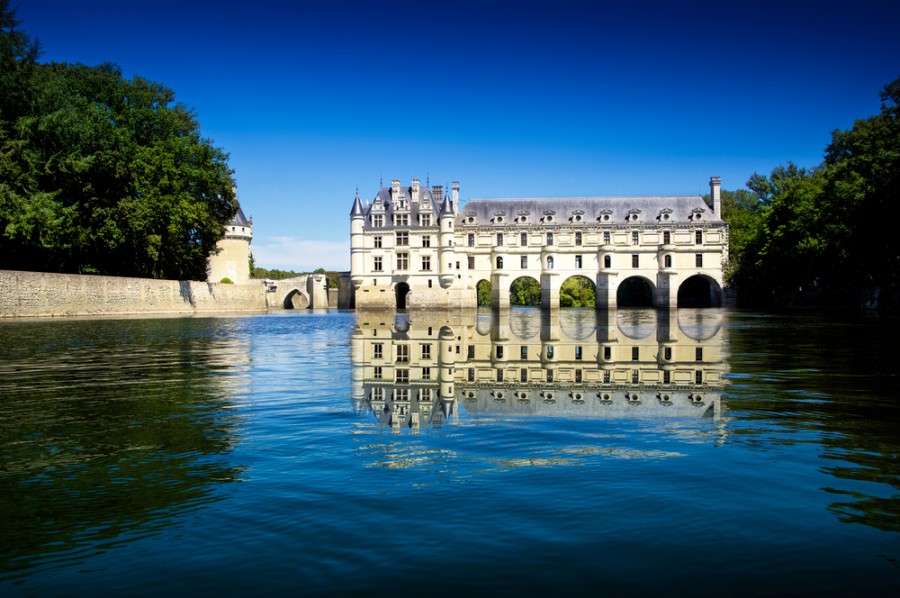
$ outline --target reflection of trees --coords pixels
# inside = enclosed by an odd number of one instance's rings
[[[897,325],[884,320],[845,322],[826,321],[811,317],[799,317],[773,331],[770,325],[734,325],[729,327],[734,369],[754,379],[753,394],[748,397],[740,392],[742,384],[735,384],[728,405],[743,421],[760,423],[747,429],[759,431],[732,435],[733,439],[755,442],[753,435],[761,433],[768,436],[786,429],[790,436],[778,435],[781,442],[808,442],[811,433],[824,449],[821,457],[835,464],[821,470],[835,477],[835,483],[825,490],[837,497],[828,509],[842,521],[865,524],[883,530],[900,531],[900,497],[896,492],[900,486],[900,464],[897,460],[898,442],[894,403],[897,359]]]
[[[4,539],[0,570],[21,570],[52,552],[77,550],[103,540],[116,540],[131,529],[163,524],[178,511],[213,499],[217,483],[236,480],[239,471],[225,456],[234,446],[235,413],[225,408],[236,381],[234,363],[246,359],[244,347],[230,336],[229,321],[209,319],[92,321],[10,324],[2,326],[6,341],[0,348],[0,393],[3,397],[0,438],[4,466],[0,475],[0,523]]]

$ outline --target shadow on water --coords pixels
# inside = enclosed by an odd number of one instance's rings
[[[5,341],[0,348],[0,451],[4,460],[0,477],[0,527],[3,531],[0,570],[11,574],[54,562],[56,554],[71,564],[92,553],[161,528],[184,511],[218,498],[220,485],[239,479],[241,469],[230,464],[226,456],[236,442],[234,429],[239,423],[229,408],[230,395],[241,388],[240,364],[246,362],[246,348],[225,320],[174,319],[164,320],[76,321],[2,324]]]

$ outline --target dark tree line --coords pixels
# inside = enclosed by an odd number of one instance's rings
[[[843,304],[858,304],[861,293],[879,290],[885,294],[896,294],[900,285],[900,236],[897,232],[894,208],[900,208],[900,119],[900,81],[898,77],[881,91],[881,113],[856,122],[850,130],[833,132],[822,164],[809,170],[790,163],[775,168],[770,175],[752,174],[745,189],[723,193],[723,216],[730,225],[730,259],[727,275],[745,303],[761,305],[784,305],[805,294]]]
[[[202,280],[206,278],[206,260],[238,208],[227,154],[202,137],[195,113],[175,101],[175,93],[161,84],[136,77],[128,81],[114,63],[92,67],[79,64],[39,63],[40,45],[21,30],[8,0],[0,0],[0,268],[10,269]]]

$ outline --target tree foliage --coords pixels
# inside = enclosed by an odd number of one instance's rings
[[[581,276],[573,276],[564,281],[560,290],[560,307],[595,307],[596,297],[596,293],[594,285],[587,277]]]
[[[0,268],[182,279],[206,279],[207,256],[212,252],[238,207],[226,154],[201,136],[195,113],[175,101],[174,92],[161,84],[136,77],[127,81],[118,66],[109,63],[94,67],[78,64],[38,63],[39,46],[21,31],[7,0],[0,0],[0,197]]]
[[[532,277],[523,276],[513,281],[510,287],[510,301],[512,305],[519,306],[541,306],[541,290],[540,283]]]
[[[490,307],[492,304],[492,286],[490,282],[486,280],[481,280],[476,284],[477,302],[478,307]]]

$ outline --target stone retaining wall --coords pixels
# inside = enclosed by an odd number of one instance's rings
[[[19,317],[74,316],[155,314],[180,314],[184,315],[221,312],[266,312],[267,308],[265,287],[260,283],[237,285],[190,281],[179,281],[103,276],[62,274],[0,270],[0,318]]]

